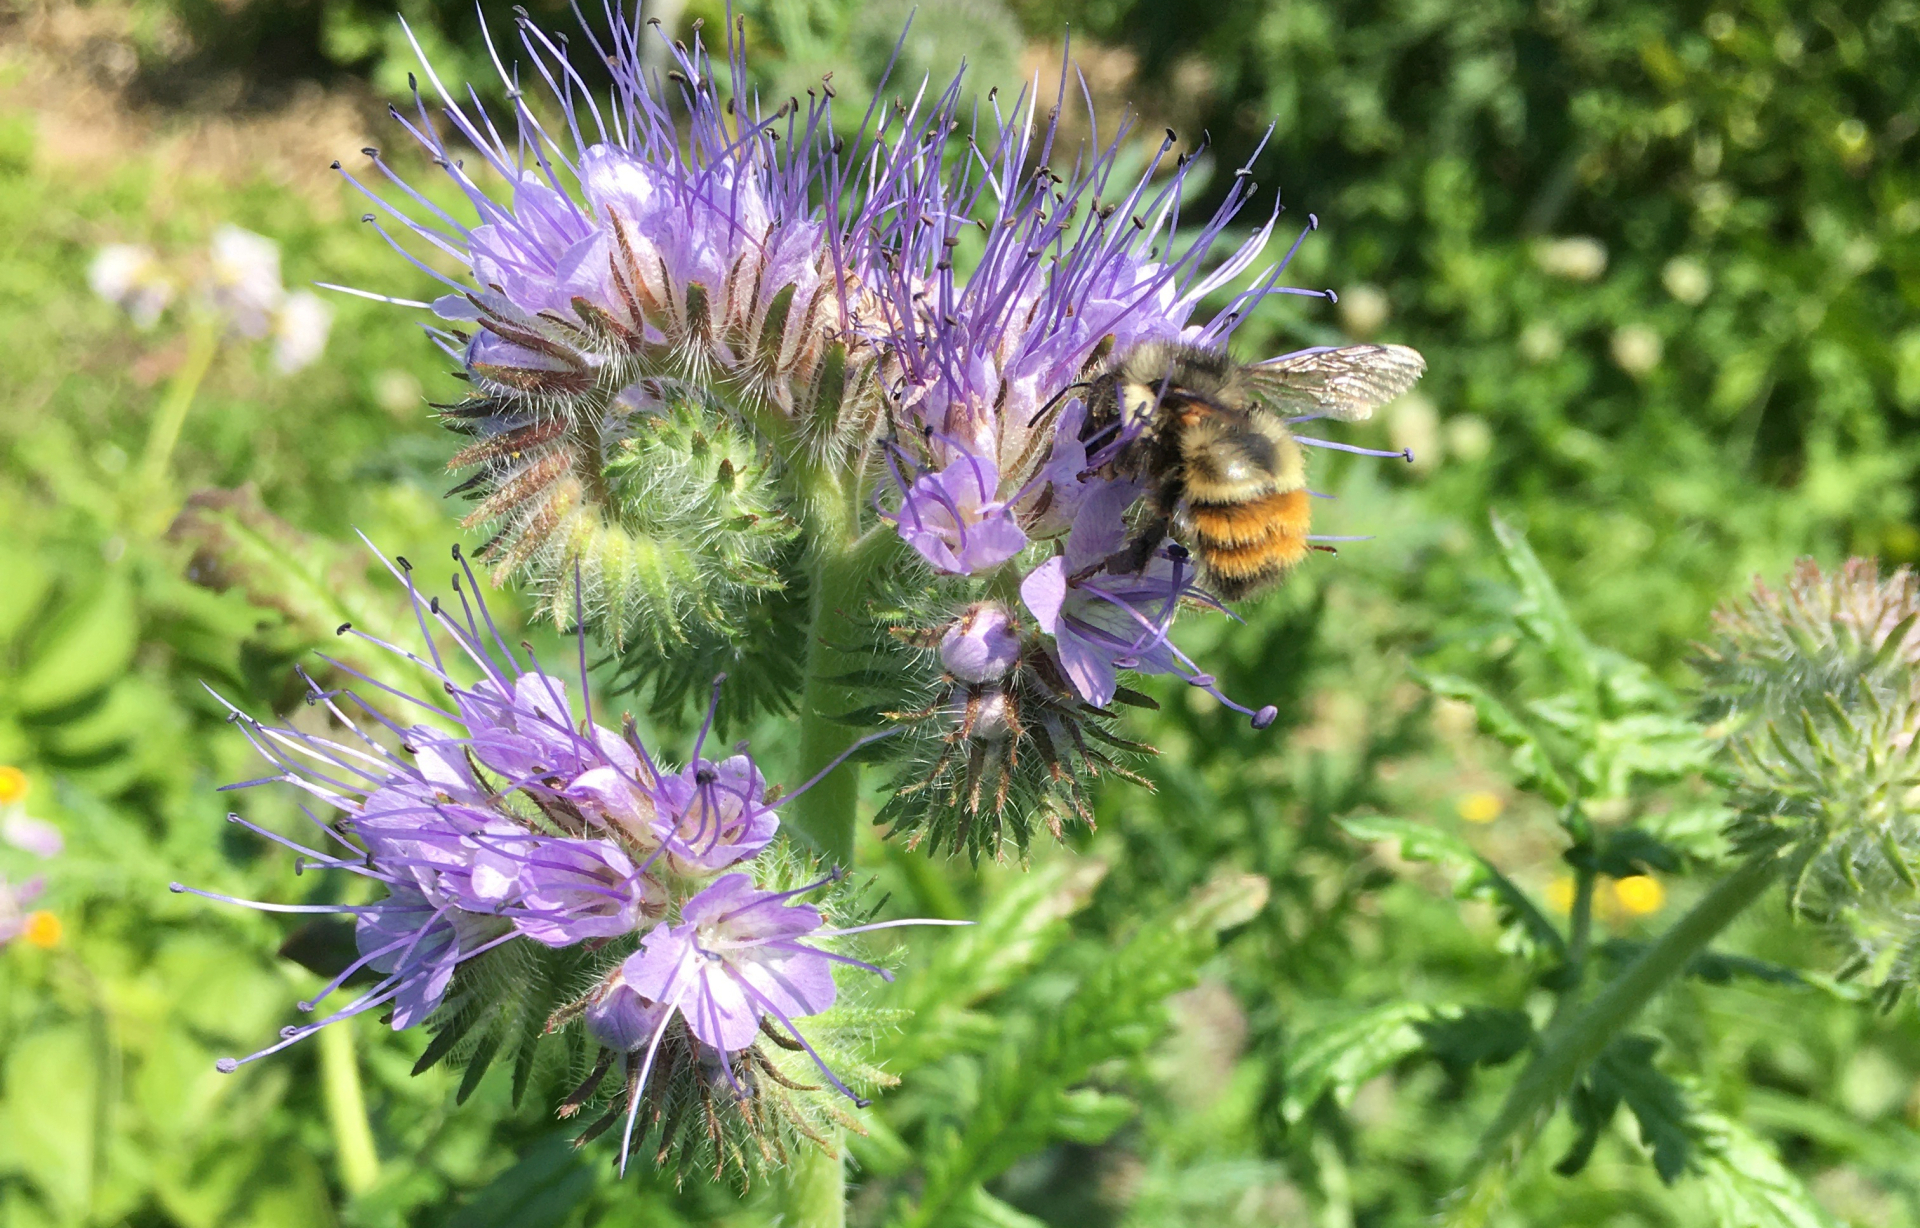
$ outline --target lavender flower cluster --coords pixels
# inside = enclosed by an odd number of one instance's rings
[[[309,678],[308,702],[321,707],[343,733],[337,738],[259,722],[234,709],[232,718],[276,771],[235,789],[278,781],[304,791],[320,848],[305,846],[234,814],[231,820],[297,852],[303,864],[369,879],[381,894],[369,903],[280,904],[241,900],[175,884],[172,889],[279,913],[339,914],[353,919],[358,954],[301,1009],[316,1012],[359,973],[378,976],[372,988],[247,1057],[220,1061],[223,1072],[282,1050],[332,1023],[384,1009],[396,1030],[420,1025],[441,1008],[464,965],[517,943],[605,952],[595,986],[550,1021],[549,1030],[578,1016],[605,1052],[592,1084],[618,1059],[625,1072],[623,1167],[641,1110],[668,1101],[659,1081],[718,1080],[745,1109],[779,1088],[808,1092],[758,1047],[762,1038],[807,1055],[834,1089],[861,1100],[827,1064],[798,1023],[836,1004],[835,963],[889,975],[828,945],[835,938],[913,921],[833,927],[818,907],[797,900],[839,878],[839,872],[793,890],[759,885],[756,861],[779,831],[778,808],[807,787],[776,800],[744,745],[723,758],[707,758],[711,713],[683,767],[664,763],[642,743],[631,721],[618,733],[590,719],[583,644],[578,684],[515,656],[497,630],[464,559],[454,583],[459,615],[414,589],[410,564],[388,565],[405,582],[427,658],[342,626],[416,665],[446,697],[405,694],[335,661],[330,664],[422,717],[403,726],[350,690],[324,691]],[[454,666],[462,661],[478,676],[462,682]]]
[[[1064,70],[1050,108],[1039,85],[964,122],[962,81],[892,101],[883,90],[851,131],[836,122],[832,81],[768,110],[749,87],[741,29],[729,29],[725,65],[609,7],[604,38],[588,29],[595,70],[610,73],[611,94],[597,96],[558,39],[521,16],[517,42],[557,106],[544,121],[496,54],[514,121],[505,135],[470,88],[463,100],[424,68],[439,105],[392,113],[462,193],[478,222],[470,226],[407,184],[377,150],[366,151],[391,193],[348,175],[376,209],[366,218],[445,293],[430,303],[353,291],[435,314],[437,340],[462,366],[473,395],[446,411],[449,426],[477,438],[455,461],[474,470],[458,490],[479,501],[467,524],[493,531],[481,551],[499,578],[528,576],[562,620],[577,606],[615,623],[695,609],[726,627],[731,606],[764,600],[769,587],[721,565],[676,580],[656,559],[716,557],[715,544],[800,528],[815,543],[889,524],[922,570],[901,637],[924,646],[938,681],[877,708],[926,735],[900,743],[917,761],[896,825],[963,811],[953,843],[997,846],[1000,819],[1023,808],[1088,813],[1079,785],[1133,749],[1106,726],[1126,673],[1177,675],[1265,726],[1275,713],[1231,701],[1171,637],[1183,610],[1225,611],[1178,543],[1165,542],[1125,573],[1100,566],[1126,543],[1145,486],[1112,464],[1139,428],[1083,440],[1091,375],[1149,342],[1221,347],[1247,312],[1271,294],[1333,295],[1279,284],[1313,221],[1279,260],[1253,273],[1278,223],[1279,207],[1220,260],[1213,254],[1255,187],[1244,167],[1211,217],[1183,229],[1182,198],[1199,161],[1173,155],[1172,132],[1137,176],[1121,170],[1138,140],[1128,125],[1072,154],[1059,139],[1070,86]],[[761,440],[783,513],[715,518],[639,515],[609,488],[609,469],[662,419],[691,401]],[[673,67],[663,79],[642,70],[644,40],[662,39]],[[1201,302],[1252,277],[1207,323],[1195,321]],[[505,191],[488,189],[453,147],[470,146]],[[446,276],[409,247],[455,259],[469,274]],[[734,548],[764,568],[779,552]]]

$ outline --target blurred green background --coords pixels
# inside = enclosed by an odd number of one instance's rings
[[[1377,534],[1311,566],[1237,626],[1191,622],[1182,639],[1236,697],[1282,705],[1282,723],[1264,735],[1174,689],[1138,729],[1160,747],[1157,794],[1106,790],[1099,830],[1018,870],[910,863],[871,840],[864,866],[923,907],[979,916],[1016,891],[1053,891],[1055,921],[943,1040],[921,1029],[858,1157],[855,1222],[884,1222],[889,1204],[1118,941],[1226,864],[1269,876],[1273,897],[1162,1011],[1073,1059],[1081,1124],[1060,1115],[978,1174],[1001,1201],[957,1214],[983,1224],[1423,1224],[1511,1071],[1467,1075],[1391,1058],[1302,1080],[1302,1039],[1371,1005],[1403,999],[1528,1006],[1525,971],[1500,954],[1492,910],[1454,901],[1444,876],[1341,834],[1338,817],[1389,814],[1453,831],[1564,910],[1558,835],[1544,804],[1516,793],[1468,715],[1410,682],[1410,664],[1497,673],[1512,648],[1488,511],[1520,523],[1591,637],[1681,687],[1713,606],[1800,555],[1920,560],[1920,4],[1252,0],[957,0],[923,7],[901,55],[911,77],[970,58],[982,86],[1054,78],[1066,30],[1106,130],[1130,101],[1145,135],[1211,136],[1209,197],[1275,123],[1254,177],[1322,225],[1298,256],[1296,284],[1335,287],[1341,304],[1272,303],[1237,334],[1247,355],[1366,337],[1417,345],[1432,369],[1361,441],[1414,449],[1415,465],[1319,458],[1328,532]],[[339,621],[382,616],[353,528],[392,551],[438,560],[459,535],[442,468],[454,448],[425,407],[459,389],[404,311],[339,295],[325,359],[285,376],[258,346],[220,346],[157,478],[152,424],[195,360],[185,300],[146,331],[87,287],[98,248],[136,242],[186,269],[223,222],[276,239],[290,287],[325,280],[421,298],[431,284],[392,257],[326,164],[378,144],[419,183],[430,179],[386,114],[414,61],[382,0],[2,1],[0,15],[0,756],[0,806],[57,825],[67,850],[49,861],[0,845],[0,876],[46,879],[36,924],[0,951],[0,1225],[549,1225],[767,1222],[755,1194],[610,1175],[604,1147],[573,1155],[536,1094],[516,1109],[499,1071],[456,1107],[457,1074],[407,1075],[421,1042],[368,1021],[226,1077],[212,1059],[263,1044],[317,981],[276,951],[293,926],[166,893],[175,878],[255,897],[290,898],[290,860],[224,823],[218,785],[258,771],[206,686],[258,713],[294,703],[292,669]],[[1669,1066],[1703,1103],[1765,1137],[1832,1218],[1859,1225],[1920,1225],[1920,1030],[1909,1007],[1876,1015],[1835,986],[1687,983],[1655,1008]],[[1625,1117],[1577,1179],[1554,1176],[1559,1134],[1518,1174],[1503,1223],[1624,1227],[1714,1223],[1688,1179],[1662,1186]],[[909,3],[743,3],[757,83],[777,97],[833,68],[844,100],[881,74]],[[492,77],[465,0],[403,0],[401,8],[446,79]],[[1698,892],[1687,874],[1610,886],[1600,909],[1610,936],[1640,935]],[[1733,947],[1816,968],[1828,957],[1771,904],[1741,925]],[[1634,799],[1639,810],[1681,816],[1699,801],[1684,788]],[[727,20],[716,0],[661,11],[671,28]],[[779,768],[778,724],[747,733]],[[904,986],[938,941],[908,946]],[[541,0],[534,15],[570,29],[564,5]]]

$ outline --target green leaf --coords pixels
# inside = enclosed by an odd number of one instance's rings
[[[1771,984],[1810,988],[1815,984],[1799,971],[1788,966],[1752,957],[1707,951],[1695,956],[1686,966],[1685,974],[1715,985],[1724,985],[1740,978]],[[1597,948],[1597,954],[1613,968],[1623,968],[1640,954],[1648,944],[1625,939],[1609,939]]]
[[[1334,1021],[1301,1035],[1289,1048],[1285,1071],[1285,1093],[1280,1109],[1288,1125],[1298,1124],[1323,1096],[1331,1096],[1336,1104],[1346,1107],[1361,1085],[1427,1047],[1428,1042],[1420,1027],[1440,1017],[1439,1009],[1424,1003],[1392,1002]]]
[[[1477,684],[1454,675],[1436,675],[1415,671],[1415,678],[1437,694],[1469,704],[1475,711],[1480,730],[1508,747],[1520,787],[1540,794],[1555,805],[1564,805],[1572,799],[1573,793],[1544,745],[1527,725],[1503,703]]]
[[[1081,860],[1055,859],[1019,877],[996,894],[974,924],[948,931],[926,965],[894,981],[893,999],[913,1014],[905,1033],[888,1044],[889,1068],[898,1071],[920,1066],[958,1048],[975,1047],[997,1035],[998,1028],[990,1018],[966,1009],[1004,990],[1037,964],[1069,934],[1067,919],[1085,907],[1107,870],[1106,862],[1090,858]]]
[[[1495,514],[1491,517],[1492,529],[1501,548],[1504,563],[1519,589],[1519,599],[1510,611],[1523,634],[1543,648],[1568,679],[1571,686],[1584,696],[1593,694],[1598,674],[1595,650],[1579,628],[1558,591],[1521,531]]]
[[[1674,874],[1681,869],[1681,860],[1676,852],[1650,833],[1636,828],[1626,828],[1611,833],[1593,854],[1591,868],[1601,874],[1616,878],[1634,877],[1656,870]]]
[[[30,714],[50,712],[91,696],[123,674],[131,663],[138,643],[139,625],[132,590],[124,576],[112,573],[64,604],[30,649],[28,663],[11,689],[13,703],[19,711]]]
[[[1689,1169],[1694,1157],[1697,1131],[1681,1088],[1651,1063],[1661,1041],[1631,1034],[1615,1039],[1594,1062],[1569,1099],[1568,1113],[1577,1129],[1576,1139],[1555,1170],[1569,1177],[1584,1168],[1604,1127],[1610,1122],[1621,1103],[1625,1103],[1639,1125],[1641,1141],[1651,1150],[1656,1171],[1670,1185]]]
[[[1138,1106],[1127,1097],[1105,1093],[1093,1088],[1081,1088],[1063,1093],[1056,1110],[1052,1128],[1057,1137],[1087,1145],[1096,1145],[1103,1142],[1138,1114]]]
[[[446,1219],[445,1228],[558,1228],[593,1191],[596,1179],[565,1133],[555,1133],[534,1144],[521,1160],[472,1196]]]
[[[0,646],[10,643],[40,608],[52,584],[52,568],[37,554],[11,546],[0,546],[0,576],[5,576],[5,583],[0,585]]]
[[[1450,867],[1456,871],[1454,892],[1457,898],[1482,900],[1494,905],[1502,924],[1524,953],[1542,950],[1564,956],[1565,940],[1559,930],[1522,889],[1456,835],[1418,821],[1382,816],[1351,816],[1335,820],[1351,836],[1364,841],[1398,840],[1403,858]]]
[[[1740,1123],[1716,1114],[1698,1113],[1694,1121],[1702,1137],[1698,1166],[1700,1181],[1717,1223],[1742,1228],[1836,1228],[1836,1221],[1817,1204],[1803,1182],[1783,1165],[1774,1149]]]
[[[1091,1131],[1116,1125],[1117,1107],[1100,1100],[1075,1100],[1078,1088],[1100,1063],[1139,1054],[1161,1034],[1166,1022],[1164,999],[1196,982],[1201,964],[1216,950],[1218,930],[1241,924],[1266,901],[1266,882],[1257,876],[1227,871],[1215,876],[1178,905],[1143,920],[1133,934],[1087,970],[1068,995],[997,1046],[982,1065],[978,1097],[961,1122],[931,1128],[922,1150],[925,1179],[917,1205],[904,1209],[899,1221],[914,1228],[950,1223],[975,1187],[999,1174],[1025,1154],[1049,1144],[1062,1124]],[[1078,1106],[1063,1116],[1062,1107]]]
[[[1468,1006],[1449,1016],[1440,1015],[1415,1024],[1432,1056],[1455,1078],[1464,1077],[1474,1066],[1499,1066],[1522,1052],[1532,1043],[1534,1032],[1531,1016],[1521,1010]]]
[[[957,1202],[948,1221],[963,1228],[1047,1228],[1046,1222],[1020,1211],[977,1185]]]
[[[1422,821],[1378,815],[1357,815],[1337,818],[1336,822],[1351,838],[1368,843],[1391,840],[1399,842],[1401,856],[1407,860],[1437,864],[1464,871],[1478,867],[1480,857],[1466,841],[1457,835]]]

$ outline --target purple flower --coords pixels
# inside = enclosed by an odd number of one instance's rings
[[[1028,541],[1006,504],[996,500],[999,478],[993,463],[964,453],[941,472],[922,475],[906,490],[900,508],[888,517],[897,522],[901,537],[937,570],[952,574],[971,574],[988,570],[1019,554]]]
[[[631,1053],[646,1047],[657,1032],[664,1028],[672,1009],[645,998],[627,982],[623,964],[618,966],[590,993],[584,1015],[585,1024],[591,1036],[604,1047],[619,1052]]]
[[[677,873],[691,876],[713,872],[756,855],[773,838],[778,826],[774,810],[764,802],[765,782],[751,759],[742,753],[717,763],[698,758],[680,773],[661,778],[657,790],[656,832],[663,842],[669,862]]]
[[[623,967],[627,982],[644,997],[683,1013],[695,1038],[724,1052],[742,1049],[757,1039],[760,1019],[769,1014],[792,1030],[792,1020],[829,1009],[837,996],[830,963],[837,958],[799,941],[824,927],[823,917],[812,905],[786,903],[793,893],[759,891],[747,874],[726,874],[681,906],[681,924],[657,926]]]
[[[1007,608],[996,601],[972,606],[944,632],[939,647],[941,661],[947,672],[960,682],[978,685],[995,682],[1003,678],[1018,664],[1020,657],[1020,639]]]
[[[763,1020],[771,1019],[807,1051],[828,1081],[859,1105],[866,1105],[831,1070],[793,1021],[828,1010],[838,998],[831,965],[842,963],[892,978],[877,966],[812,945],[818,940],[904,925],[958,925],[966,922],[904,919],[839,929],[827,927],[817,907],[787,901],[821,887],[832,878],[784,893],[757,888],[746,873],[724,875],[682,905],[680,923],[656,926],[599,993],[599,1030],[631,1052],[641,1023],[653,1023],[633,1085],[626,1128],[630,1140],[638,1104],[669,1025],[679,1016],[695,1040],[711,1049],[726,1077],[739,1087],[730,1056],[752,1045],[761,1033]]]
[[[364,967],[384,976],[372,989],[313,1024],[287,1030],[279,1042],[242,1061],[270,1054],[338,1019],[389,1005],[396,1029],[414,1025],[439,1006],[459,965],[519,937],[555,947],[631,933],[667,908],[664,896],[648,872],[660,839],[647,829],[639,841],[595,807],[576,802],[578,780],[590,777],[635,791],[648,768],[639,745],[576,715],[565,680],[515,658],[498,634],[465,561],[454,584],[461,616],[414,591],[410,564],[393,570],[405,583],[428,652],[425,659],[363,635],[429,672],[439,684],[430,698],[404,695],[336,661],[337,670],[429,712],[432,721],[401,728],[350,691],[328,692],[309,681],[309,698],[355,737],[341,742],[292,727],[269,726],[234,712],[238,725],[276,771],[237,788],[279,781],[296,786],[338,817],[308,811],[321,845],[307,847],[231,815],[233,820],[300,853],[303,863],[371,879],[385,887],[384,897],[365,905],[285,905],[239,900],[203,890],[192,893],[277,912],[346,914],[355,918],[359,958],[307,1005],[311,1009]],[[477,682],[456,678],[442,654],[443,642],[481,674]],[[385,742],[360,731],[356,720],[386,727]]]
[[[564,947],[592,938],[614,937],[635,931],[644,917],[664,911],[664,898],[618,846],[604,840],[560,839],[540,840],[518,858],[519,907],[512,921],[520,933],[551,947]]]
[[[1115,509],[1124,509],[1138,493],[1129,482],[1107,482],[1087,495],[1062,554],[1036,568],[1022,583],[1021,596],[1040,627],[1052,635],[1060,667],[1082,700],[1103,708],[1116,694],[1118,670],[1128,669],[1150,674],[1173,673],[1216,696],[1224,704],[1252,717],[1256,728],[1265,728],[1277,716],[1277,708],[1249,709],[1227,698],[1170,640],[1171,626],[1184,601],[1220,610],[1218,602],[1193,584],[1194,570],[1178,545],[1161,545],[1137,572],[1117,571],[1115,557],[1126,546],[1127,526]]]

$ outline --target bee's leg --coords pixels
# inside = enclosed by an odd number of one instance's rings
[[[1156,510],[1149,520],[1142,524],[1127,545],[1107,558],[1104,563],[1105,569],[1114,574],[1132,574],[1140,572],[1169,535],[1170,521],[1166,513]]]

